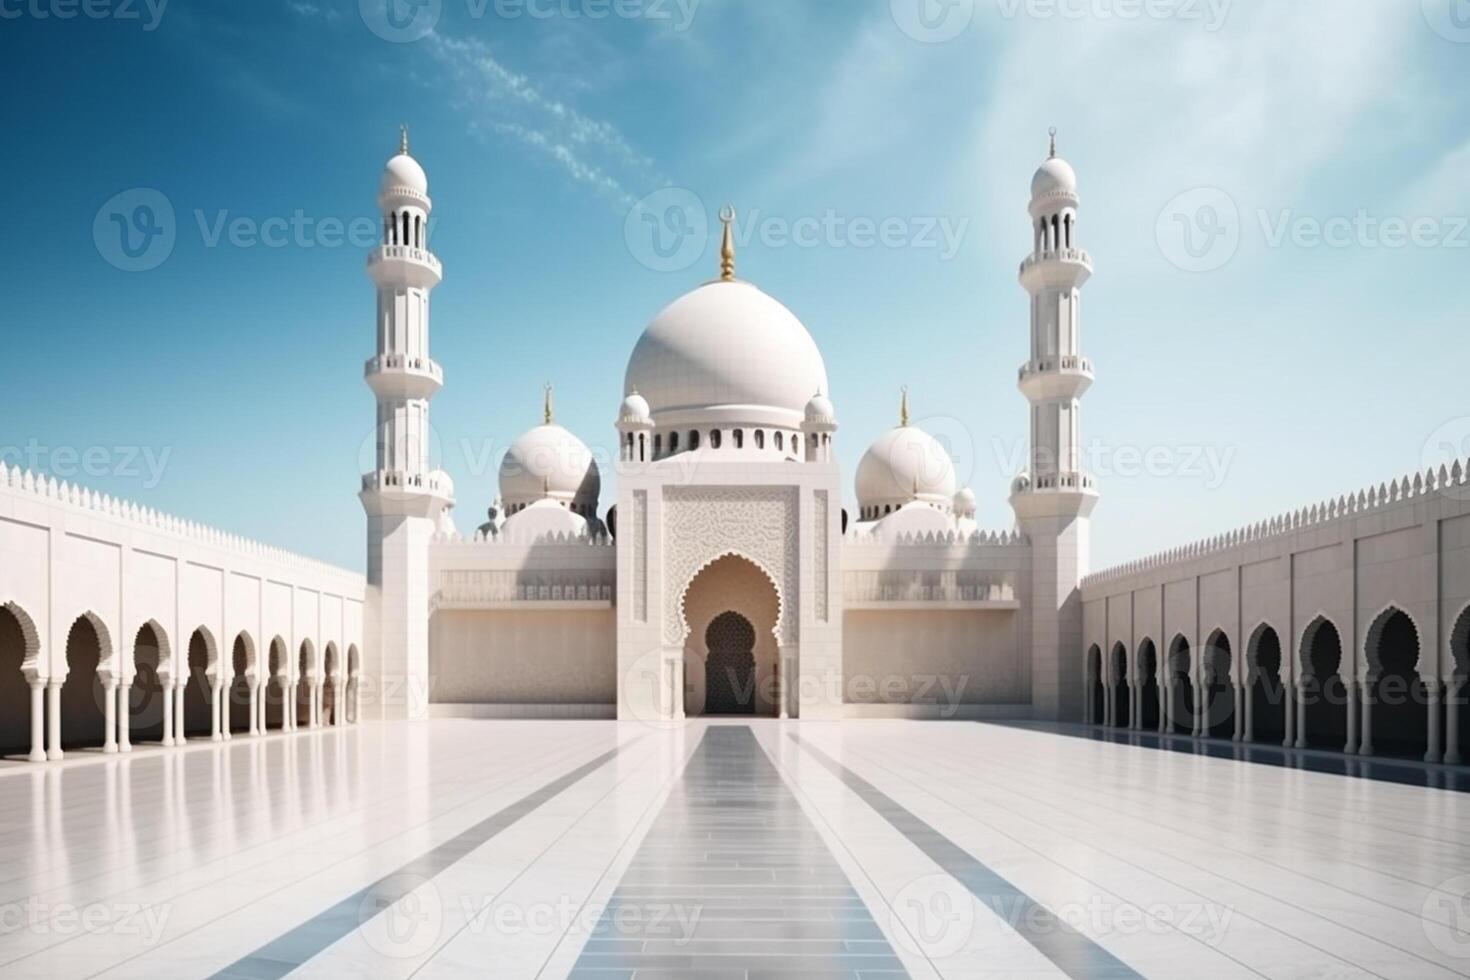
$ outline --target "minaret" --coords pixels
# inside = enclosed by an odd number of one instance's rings
[[[1093,271],[1090,255],[1079,247],[1077,178],[1071,166],[1056,155],[1056,130],[1052,130],[1049,156],[1033,177],[1029,210],[1033,251],[1021,264],[1020,283],[1031,298],[1030,360],[1020,368],[1019,388],[1030,404],[1031,448],[1029,470],[1016,478],[1011,499],[1020,527],[1032,542],[1033,572],[1031,612],[1033,704],[1039,718],[1078,717],[1082,687],[1080,582],[1089,565],[1089,517],[1098,501],[1093,482],[1082,466],[1080,401],[1094,381],[1092,364],[1080,352],[1080,296]]]
[[[368,519],[368,605],[366,625],[370,662],[378,667],[377,687],[383,718],[425,717],[428,701],[428,620],[430,596],[428,550],[442,512],[453,505],[453,485],[445,473],[429,470],[429,402],[443,385],[442,369],[429,356],[429,295],[442,279],[442,265],[427,247],[431,204],[426,173],[410,154],[406,127],[402,132],[399,153],[389,160],[383,173],[378,201],[383,217],[383,241],[368,255],[368,271],[377,291],[376,356],[367,362],[364,375],[377,400],[375,471],[364,476],[361,497]]]

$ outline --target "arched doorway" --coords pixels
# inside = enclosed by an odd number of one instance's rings
[[[1368,632],[1366,649],[1371,679],[1371,746],[1375,754],[1424,759],[1428,749],[1428,697],[1419,669],[1420,649],[1418,630],[1407,614],[1396,608],[1390,608],[1380,615]]]
[[[1247,650],[1253,732],[1253,741],[1282,744],[1286,739],[1285,722],[1286,715],[1285,688],[1281,674],[1282,660],[1279,636],[1272,626],[1261,624],[1253,635]]]
[[[727,612],[715,617],[706,631],[706,693],[703,713],[707,716],[751,716],[755,714],[756,691],[755,654],[756,632],[749,620],[736,612]]]
[[[684,621],[689,631],[685,644],[685,711],[690,715],[775,716],[778,712],[776,681],[779,653],[778,632],[782,611],[781,600],[772,579],[756,564],[738,555],[726,555],[699,571],[684,594]]]
[[[1168,664],[1171,694],[1167,730],[1177,734],[1192,734],[1194,730],[1196,699],[1193,681],[1191,676],[1192,668],[1191,648],[1187,639],[1180,634],[1172,644]]]
[[[344,716],[349,723],[356,724],[361,720],[358,716],[361,675],[361,662],[360,653],[356,645],[350,645],[348,650],[347,665],[347,679],[344,709]]]
[[[264,688],[265,704],[265,723],[267,729],[281,730],[285,728],[286,714],[285,707],[288,664],[287,648],[282,638],[277,637],[272,640],[269,650],[267,683]]]
[[[315,660],[314,647],[308,638],[302,642],[298,657],[298,669],[295,705],[295,723],[298,728],[310,727],[312,720],[312,704],[314,695],[312,683],[315,675]]]
[[[23,671],[26,661],[36,655],[27,633],[33,633],[33,628],[23,612],[6,604],[0,607],[0,755],[28,755],[31,750],[31,698],[29,685]]]
[[[1102,654],[1099,646],[1093,645],[1088,651],[1085,669],[1085,678],[1087,713],[1087,721],[1092,724],[1102,725],[1105,717],[1105,692],[1102,682]]]
[[[1470,607],[1466,607],[1458,616],[1450,635],[1453,675],[1448,685],[1446,700],[1446,708],[1453,720],[1453,739],[1448,748],[1458,750],[1459,761],[1470,761],[1470,680],[1470,631]]]
[[[188,672],[184,700],[184,731],[186,737],[211,737],[214,732],[213,697],[210,674],[212,668],[217,671],[217,648],[212,634],[202,626],[194,632],[190,638],[187,659]]]
[[[1140,700],[1141,728],[1146,731],[1158,731],[1161,716],[1159,676],[1157,652],[1155,645],[1151,639],[1145,639],[1140,645],[1136,660],[1136,670],[1141,681],[1139,692]]]
[[[328,642],[324,652],[324,660],[325,674],[322,697],[322,724],[327,725],[336,725],[341,723],[337,715],[337,701],[340,681],[341,683],[338,649],[334,642]]]
[[[1202,699],[1202,707],[1205,712],[1203,730],[1208,737],[1229,739],[1234,736],[1235,722],[1234,693],[1231,674],[1233,662],[1232,649],[1228,635],[1218,630],[1210,636],[1204,651],[1203,668],[1204,695]]]
[[[1130,710],[1130,699],[1127,653],[1122,643],[1117,643],[1113,649],[1111,660],[1113,691],[1113,727],[1129,729],[1131,723]]]
[[[129,697],[130,739],[135,742],[163,742],[170,733],[165,731],[165,699],[164,680],[170,668],[166,634],[156,622],[150,621],[141,627],[135,637],[133,648],[134,678]]]
[[[251,717],[253,677],[256,670],[254,641],[247,633],[242,632],[235,639],[232,651],[232,663],[233,677],[229,688],[226,714],[230,732],[248,732],[251,728]]]
[[[1342,646],[1339,632],[1331,621],[1320,617],[1307,627],[1303,637],[1301,657],[1303,679],[1301,696],[1307,746],[1341,752],[1346,744],[1347,692],[1340,674],[1342,663]]]
[[[94,616],[87,614],[77,619],[69,631],[66,647],[68,674],[60,695],[61,735],[63,749],[102,747],[107,741],[105,702],[107,695],[99,675],[99,667],[106,656],[106,631]]]

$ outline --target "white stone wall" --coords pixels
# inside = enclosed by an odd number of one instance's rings
[[[1120,645],[1127,653],[1130,678],[1140,645],[1151,639],[1162,658],[1179,637],[1188,642],[1193,655],[1190,672],[1197,686],[1202,672],[1201,651],[1217,630],[1229,638],[1232,656],[1230,683],[1240,688],[1248,682],[1250,640],[1262,626],[1271,626],[1280,637],[1287,683],[1301,681],[1303,637],[1315,620],[1326,619],[1338,629],[1344,650],[1343,681],[1361,687],[1377,674],[1370,660],[1369,631],[1387,610],[1406,612],[1420,639],[1419,673],[1428,681],[1442,686],[1470,673],[1463,635],[1456,641],[1456,623],[1464,627],[1470,602],[1470,482],[1459,464],[1453,470],[1417,475],[1298,511],[1213,539],[1091,576],[1083,582],[1084,640],[1077,649],[1073,675],[1080,691],[1088,688],[1087,657],[1094,646],[1105,655]],[[1076,717],[1103,722],[1084,708]],[[1348,725],[1358,719],[1353,704]]]
[[[209,684],[228,687],[236,673],[231,652],[242,635],[251,654],[245,670],[252,689],[266,681],[265,652],[275,640],[291,651],[282,681],[323,680],[328,650],[340,656],[343,690],[349,649],[362,667],[372,652],[363,647],[364,577],[102,495],[0,465],[0,602],[22,623],[25,649],[20,671],[33,687],[61,686],[70,678],[65,646],[73,625],[84,616],[94,627],[102,647],[96,672],[100,688],[110,692],[130,686],[137,675],[134,642],[142,627],[149,623],[165,648],[157,671],[172,688],[186,681],[189,639],[199,631],[210,649]],[[108,695],[108,748],[115,738],[126,746],[126,721],[119,725],[114,714],[128,714]],[[301,678],[296,653],[306,643],[314,650],[308,677]],[[65,717],[49,722],[65,726]]]

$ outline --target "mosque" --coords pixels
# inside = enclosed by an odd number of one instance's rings
[[[549,390],[543,424],[515,440],[500,470],[500,503],[472,537],[455,532],[451,478],[428,469],[422,438],[442,373],[429,354],[429,296],[442,274],[423,234],[432,208],[427,177],[405,145],[384,171],[380,197],[386,235],[370,266],[378,292],[378,350],[367,377],[378,398],[379,469],[365,479],[362,498],[369,516],[369,580],[381,602],[367,644],[427,702],[406,708],[439,716],[581,716],[673,720],[704,715],[791,717],[1055,717],[1065,708],[1063,652],[1081,642],[1079,583],[1086,568],[1088,520],[1097,496],[1078,464],[1080,401],[1094,377],[1080,349],[1079,297],[1093,269],[1077,244],[1077,177],[1053,149],[1032,182],[1030,216],[1036,248],[1020,270],[1033,315],[1019,386],[1031,405],[1033,464],[1011,487],[1018,528],[989,533],[975,527],[975,493],[959,486],[947,449],[909,419],[907,394],[895,427],[876,436],[856,472],[857,511],[843,510],[844,475],[834,460],[840,420],[821,351],[802,322],[777,299],[737,276],[731,212],[726,212],[720,274],[658,312],[633,348],[617,412],[616,501],[600,513],[602,477],[584,441],[556,424]]]
[[[673,300],[647,327],[629,355],[622,403],[608,410],[617,435],[616,499],[604,499],[601,473],[587,444],[557,423],[549,389],[542,423],[513,442],[499,472],[499,498],[478,530],[458,530],[453,477],[428,463],[429,408],[446,375],[430,352],[430,297],[445,273],[429,242],[430,184],[405,135],[378,188],[384,236],[366,262],[376,292],[375,351],[364,372],[376,400],[376,464],[358,488],[367,517],[367,576],[335,569],[36,474],[0,470],[0,743],[42,762],[75,747],[127,752],[139,740],[174,745],[381,718],[616,718],[663,726],[694,717],[1076,720],[1123,729],[1458,760],[1470,735],[1463,690],[1470,660],[1470,477],[1458,461],[1121,568],[1089,575],[1090,523],[1099,492],[1081,464],[1081,404],[1096,375],[1081,346],[1080,296],[1094,269],[1080,238],[1078,176],[1053,145],[1032,179],[1026,215],[1032,248],[1018,267],[1030,314],[1016,381],[1029,409],[1030,461],[1008,488],[1015,526],[985,531],[942,443],[910,420],[906,394],[895,427],[875,435],[854,477],[856,510],[844,508],[845,475],[834,460],[841,411],[815,339],[783,303],[740,277],[728,212],[718,277]]]

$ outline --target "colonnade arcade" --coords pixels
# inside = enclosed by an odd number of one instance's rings
[[[321,647],[309,638],[302,640],[294,658],[282,636],[273,636],[264,644],[249,632],[241,632],[223,644],[207,627],[196,627],[179,645],[157,621],[148,621],[121,645],[97,615],[85,611],[72,624],[65,638],[64,674],[43,675],[37,668],[43,661],[34,618],[14,602],[0,605],[0,755],[18,755],[37,761],[61,759],[67,751],[129,752],[137,744],[181,745],[195,739],[217,741],[357,723],[361,706],[361,655],[355,644],[342,651],[334,640]]]
[[[1224,629],[1213,630],[1198,651],[1183,634],[1169,637],[1162,662],[1155,639],[1147,636],[1132,651],[1119,641],[1105,654],[1099,644],[1091,645],[1086,656],[1084,712],[1085,722],[1112,728],[1455,764],[1470,761],[1470,605],[1460,611],[1448,636],[1450,676],[1441,678],[1434,643],[1426,643],[1413,616],[1392,604],[1373,617],[1355,671],[1351,648],[1338,624],[1324,614],[1314,618],[1291,645],[1292,658],[1275,623],[1259,622],[1240,646]]]

